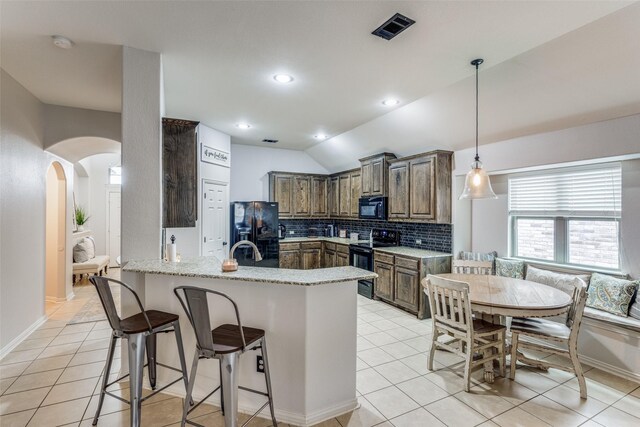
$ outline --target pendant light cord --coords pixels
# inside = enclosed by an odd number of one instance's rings
[[[476,141],[476,149],[475,162],[479,161],[478,146],[478,130],[479,114],[478,116],[479,107],[478,96],[479,98],[478,91],[478,75],[479,63],[475,62],[476,74],[476,135],[475,133]]]

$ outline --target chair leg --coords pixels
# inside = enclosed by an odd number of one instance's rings
[[[570,342],[569,347],[569,352],[571,361],[573,366],[574,372],[579,382],[580,394],[581,399],[587,399],[587,389],[586,382],[581,364],[578,358],[577,351],[574,345],[573,347]]]
[[[156,357],[157,341],[157,334],[152,334],[147,337],[146,342],[146,348],[148,368],[149,378],[149,382],[152,390],[156,390],[157,370],[157,361]]]
[[[238,424],[238,375],[239,355],[238,351],[233,353],[225,354],[221,356],[222,374],[221,383],[223,386],[223,392],[225,405],[226,409],[224,417],[225,419],[225,427],[236,427]]]
[[[427,362],[429,371],[433,371],[433,364],[435,355],[436,347],[436,343],[438,336],[437,332],[432,335],[432,341],[430,350],[428,356]]]
[[[278,426],[275,416],[274,410],[272,390],[270,378],[270,372],[267,354],[266,341],[266,337],[263,337],[261,347],[261,352],[263,357],[265,374],[265,378],[270,410],[273,426],[274,427]]]
[[[470,392],[470,381],[471,371],[473,356],[474,352],[472,343],[467,342],[466,345],[465,361],[464,376],[464,388],[465,392]]]
[[[141,411],[142,386],[143,382],[143,372],[145,351],[147,336],[143,333],[130,335],[128,338],[129,346],[128,351],[130,382],[130,427],[140,427]]]
[[[219,369],[220,389],[221,410],[221,412],[223,416],[225,415],[224,398],[224,389],[222,379],[222,362],[223,361],[219,360]]]
[[[189,381],[187,386],[185,399],[184,401],[183,414],[181,423],[181,427],[185,427],[188,413],[190,404],[192,400],[192,393],[196,377],[197,370],[199,359],[199,355],[197,350],[196,350],[192,364]]]
[[[110,342],[106,364],[105,369],[103,375],[103,380],[97,409],[93,420],[92,425],[97,425],[98,420],[102,406],[104,401],[105,393],[107,386],[109,382],[109,377],[111,369],[113,359],[114,355],[116,342],[118,338],[116,336],[112,336]]]
[[[516,368],[517,360],[517,354],[519,335],[518,333],[512,331],[511,342],[511,350],[510,371],[509,378],[513,380],[515,377]]]
[[[188,387],[188,375],[187,371],[185,358],[180,326],[178,321],[173,322],[173,326],[175,333],[176,342],[178,349],[178,354],[179,356],[181,369],[183,374],[183,378],[185,386],[186,391]],[[193,401],[191,398],[189,402],[193,406]]]
[[[503,330],[500,335],[500,341],[501,345],[500,346],[501,355],[500,364],[500,370],[502,378],[506,377],[506,330]]]

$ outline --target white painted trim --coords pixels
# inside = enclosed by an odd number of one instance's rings
[[[110,193],[118,193],[122,194],[121,189],[121,185],[113,184],[105,184],[106,210],[106,240],[106,254],[109,255],[110,253],[110,214]],[[108,263],[113,263],[113,265],[108,265],[109,268],[113,268],[118,267],[116,259],[110,259]],[[122,223],[120,232],[122,232]],[[121,256],[121,249],[119,252]]]
[[[640,382],[640,373],[636,373],[592,358],[584,355],[579,355],[580,360],[589,365],[620,377],[626,379],[630,379],[637,382]]]
[[[44,315],[35,322],[19,335],[4,347],[0,351],[0,361],[23,341],[32,333],[48,320],[48,316]]]
[[[61,298],[50,296],[46,296],[45,299],[46,302],[58,303],[62,303],[68,301],[68,297]]]

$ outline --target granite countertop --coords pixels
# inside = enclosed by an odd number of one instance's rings
[[[354,267],[340,267],[306,270],[254,267],[240,266],[236,272],[222,273],[221,268],[221,263],[216,257],[196,257],[184,259],[179,262],[170,262],[158,259],[152,260],[136,260],[130,261],[123,267],[121,271],[136,272],[150,274],[160,274],[189,277],[208,278],[291,285],[309,286],[377,278],[375,273]]]
[[[376,251],[414,258],[423,259],[433,258],[440,257],[449,257],[453,254],[448,253],[408,247],[400,246],[396,247],[392,247],[374,248],[374,251]]]
[[[314,241],[326,241],[338,244],[348,245],[352,243],[364,243],[368,242],[368,239],[363,240],[359,240],[355,242],[347,238],[317,236],[319,237],[288,237],[279,241],[281,243],[294,243]]]

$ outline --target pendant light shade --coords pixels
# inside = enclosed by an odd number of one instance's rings
[[[471,169],[466,176],[464,190],[458,199],[497,199],[491,185],[490,179],[483,167],[478,154],[478,73],[479,65],[483,63],[483,59],[474,59],[471,63],[476,69],[476,153],[474,161],[471,165]]]

